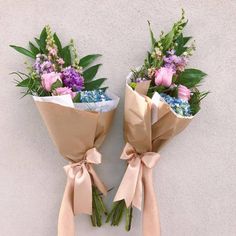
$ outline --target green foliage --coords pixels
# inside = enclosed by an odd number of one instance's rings
[[[155,46],[156,40],[154,36],[153,31],[152,31],[150,22],[148,21],[150,35],[151,41],[151,46],[152,50],[153,50]]]
[[[21,72],[14,72],[10,74],[14,74],[18,76],[19,80],[15,80],[16,85],[17,87],[21,87],[27,90],[22,93],[24,94],[23,96],[29,95],[33,95],[37,94],[39,96],[46,96],[50,95],[49,93],[42,88],[40,80],[37,76],[33,73],[29,75],[26,74]]]
[[[58,37],[56,33],[54,33],[53,36],[53,38],[57,47],[58,51],[58,55],[61,56],[62,56],[62,45],[59,38]]]
[[[79,103],[81,100],[81,94],[79,93],[78,92],[74,98],[73,99],[74,104],[75,103]]]
[[[70,47],[69,45],[67,46],[65,46],[62,50],[62,55],[61,55],[65,63],[64,66],[66,67],[71,65],[71,60],[72,60],[71,56]]]
[[[191,90],[192,94],[190,102],[191,102],[191,109],[194,115],[199,111],[200,107],[200,101],[209,93],[200,93],[197,88],[200,85],[206,74],[200,70],[196,69],[185,69],[183,70],[177,67],[172,78],[172,86],[168,87],[160,86],[155,86],[155,71],[161,67],[165,65],[164,57],[169,57],[170,55],[169,51],[173,50],[173,54],[180,57],[179,59],[184,61],[180,67],[186,67],[184,60],[188,61],[188,59],[192,54],[195,49],[194,42],[188,45],[192,38],[193,37],[186,37],[183,35],[183,31],[188,22],[185,17],[184,10],[182,10],[182,15],[180,19],[174,23],[171,29],[168,33],[161,32],[159,39],[155,38],[154,34],[151,28],[150,22],[148,21],[149,30],[151,42],[151,49],[147,52],[147,56],[144,61],[144,65],[138,70],[132,70],[133,74],[131,78],[131,82],[130,84],[131,88],[135,89],[137,79],[142,78],[147,80],[151,80],[150,86],[148,91],[147,96],[152,97],[155,92],[168,94],[172,97],[178,97],[178,85],[182,85],[187,87]],[[173,61],[173,65],[177,64],[172,57],[169,61]]]
[[[85,56],[79,60],[78,55],[75,55],[75,46],[71,43],[63,47],[61,42],[59,38],[56,33],[52,34],[50,27],[46,25],[41,32],[39,37],[34,37],[36,44],[30,41],[29,44],[29,49],[13,45],[9,45],[14,49],[22,54],[31,58],[35,59],[37,54],[44,54],[48,56],[48,46],[53,46],[57,48],[57,55],[48,57],[48,58],[54,65],[56,72],[61,72],[64,67],[72,66],[82,74],[85,80],[85,90],[90,90],[99,89],[100,87],[106,79],[102,78],[95,80],[94,79],[96,75],[101,64],[99,64],[89,67],[97,58],[101,56],[100,54],[92,54]],[[50,96],[52,92],[48,92],[44,90],[41,84],[41,78],[32,67],[28,66],[29,73],[28,75],[21,72],[14,72],[13,74],[17,75],[20,79],[16,81],[16,86],[21,87],[27,89],[24,95],[30,94],[34,94],[40,96]],[[52,91],[59,87],[63,86],[62,82],[58,80],[52,86]],[[80,100],[80,93],[73,99],[77,102],[81,101]],[[57,62],[61,57],[64,61],[63,66]],[[105,91],[107,87],[101,88]]]
[[[62,82],[59,80],[58,80],[52,84],[51,89],[52,91],[60,87],[62,87]]]
[[[173,40],[175,35],[174,29],[173,29],[161,39],[161,43],[163,47],[163,52],[168,51],[166,50],[170,49],[173,44]]]
[[[195,89],[195,90],[191,96],[190,100],[189,101],[191,111],[194,116],[198,111],[199,113],[200,108],[200,104],[201,100],[205,98],[209,93],[210,92],[201,92],[197,89]]]
[[[166,87],[162,86],[151,86],[148,91],[147,96],[151,98],[152,98],[152,97],[155,92],[162,93],[167,91],[168,89]]]
[[[34,55],[36,58],[36,55],[40,53],[40,50],[31,42],[29,42],[29,46],[31,51]]]
[[[196,69],[185,69],[178,77],[178,79],[174,82],[177,84],[181,84],[189,88],[192,88],[198,85],[206,75],[205,73],[200,70]]]
[[[87,82],[85,82],[84,86],[86,91],[87,90],[89,91],[99,89],[102,84],[103,84],[106,79],[107,78],[101,78],[93,81]]]
[[[30,51],[22,47],[17,46],[13,45],[10,45],[10,47],[14,48],[16,51],[20,52],[20,53],[32,58],[35,58],[35,55]]]
[[[37,42],[38,48],[39,46],[40,53],[44,53],[43,52],[40,45],[41,45],[40,42],[40,40],[39,39],[35,37],[35,39],[34,37],[36,44]]]
[[[92,202],[92,210],[91,221],[93,226],[96,227],[96,226],[99,227],[102,225],[102,219],[103,215],[107,215],[107,211],[100,193],[99,194],[99,189],[98,191],[97,187],[93,186],[92,191],[92,197],[93,195]]]
[[[40,43],[40,47],[44,54],[48,53],[47,52],[46,47],[46,42],[47,36],[46,27],[44,27],[40,35],[39,41]]]
[[[96,65],[95,65],[87,69],[83,72],[83,76],[85,80],[85,82],[89,82],[90,81],[95,77],[97,73],[99,68],[102,64],[98,64]]]
[[[106,224],[107,223],[111,222],[109,223],[113,226],[118,226],[122,220],[123,217],[126,216],[126,226],[125,224],[126,231],[130,231],[131,227],[132,219],[132,213],[133,211],[132,206],[128,208],[127,209],[126,204],[124,200],[119,200],[121,201],[114,202],[112,208],[112,209],[108,215],[106,220]]]
[[[79,66],[80,66],[84,68],[88,67],[89,65],[95,61],[98,57],[103,56],[100,54],[90,54],[92,55],[88,55],[80,59]]]
[[[187,47],[185,46],[189,41],[192,37],[183,37],[183,34],[181,33],[178,38],[177,38],[175,42],[176,44],[175,49],[176,53],[174,53],[178,56],[182,55],[187,49]]]

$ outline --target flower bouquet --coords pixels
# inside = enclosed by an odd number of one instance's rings
[[[108,91],[106,87],[101,87],[106,78],[94,79],[101,64],[90,66],[101,55],[97,54],[85,56],[79,60],[73,39],[68,46],[63,47],[56,33],[52,33],[50,27],[46,26],[42,31],[39,38],[35,38],[36,45],[29,41],[30,50],[18,46],[10,45],[17,51],[33,59],[33,64],[27,64],[28,73],[14,72],[20,79],[16,81],[16,86],[24,88],[24,95],[32,95],[38,109],[43,119],[52,139],[62,156],[69,161],[68,165],[64,167],[67,177],[67,181],[59,215],[58,228],[58,235],[63,236],[70,236],[75,235],[74,218],[76,214],[83,213],[91,215],[92,224],[95,226],[101,226],[102,222],[102,216],[107,212],[102,199],[102,193],[104,196],[107,192],[106,188],[95,172],[93,165],[101,163],[101,155],[97,150],[101,145],[111,125],[115,111],[119,101],[119,97]]]
[[[160,226],[157,206],[153,184],[152,175],[152,169],[160,158],[159,151],[170,139],[182,131],[191,121],[196,114],[200,109],[200,102],[209,92],[199,92],[198,87],[206,74],[200,70],[194,69],[187,69],[186,66],[195,48],[193,44],[186,46],[192,37],[183,37],[183,30],[187,23],[183,11],[181,19],[174,24],[170,32],[166,34],[162,33],[159,39],[155,38],[149,24],[151,39],[151,50],[148,54],[142,66],[132,71],[127,78],[125,98],[124,133],[126,145],[120,158],[128,162],[128,166],[114,200],[113,207],[107,218],[107,222],[111,222],[111,225],[118,225],[126,210],[126,230],[129,231],[131,227],[132,213],[132,206],[141,210],[142,202],[142,196],[144,196],[143,215],[143,235],[148,236],[156,236],[160,235]]]

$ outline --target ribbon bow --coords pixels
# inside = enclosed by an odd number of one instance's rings
[[[77,214],[83,213],[91,215],[92,213],[92,182],[105,196],[107,192],[106,188],[102,182],[97,175],[92,166],[92,164],[101,164],[101,154],[95,149],[97,148],[92,148],[87,151],[83,159],[79,162],[70,164],[64,167],[67,174],[67,178],[68,184],[72,189],[73,194],[72,195],[72,203],[74,215],[79,215]]]
[[[129,207],[131,204],[137,208],[141,210],[142,201],[143,181],[142,183],[143,173],[143,168],[146,167],[150,169],[154,167],[160,157],[160,154],[153,152],[148,152],[141,154],[137,153],[135,149],[128,143],[127,143],[125,147],[121,156],[121,159],[129,161],[128,162],[128,166],[124,176],[118,190],[116,195],[114,201],[118,201],[124,199],[127,207]]]

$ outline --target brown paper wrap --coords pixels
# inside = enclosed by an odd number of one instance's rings
[[[121,159],[125,159],[128,160],[128,167],[117,193],[114,201],[116,201],[124,199],[128,208],[127,200],[132,199],[132,205],[138,207],[142,199],[142,193],[140,189],[143,187],[144,193],[143,217],[143,236],[161,236],[159,217],[152,176],[152,169],[155,164],[151,165],[147,165],[148,158],[157,162],[158,158],[155,154],[160,151],[161,147],[169,141],[173,137],[182,131],[190,122],[193,118],[181,117],[176,115],[166,103],[160,102],[158,106],[158,121],[152,125],[151,120],[151,116],[152,102],[150,98],[146,96],[149,87],[150,81],[146,81],[137,84],[135,91],[126,83],[124,122],[124,134],[126,143]],[[132,196],[131,187],[129,186],[136,186],[136,191]],[[139,178],[135,177],[139,174]]]
[[[111,125],[115,111],[104,112],[102,113],[78,110],[53,103],[35,101],[37,107],[45,123],[51,138],[61,154],[70,164],[64,168],[67,174],[67,182],[60,210],[58,224],[58,236],[75,236],[74,215],[81,213],[91,214],[92,210],[92,184],[96,186],[103,194],[106,194],[106,188],[96,174],[91,164],[97,164],[101,163],[101,155],[97,150],[101,145]]]

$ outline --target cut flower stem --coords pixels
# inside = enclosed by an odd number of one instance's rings
[[[97,187],[93,186],[92,193],[92,215],[90,216],[92,225],[95,227],[100,227],[102,224],[102,219],[104,214],[107,215],[107,210],[105,206],[101,195]]]
[[[126,223],[125,227],[126,231],[130,231],[131,228],[132,218],[133,209],[132,206],[131,206],[127,208],[124,200],[121,200],[114,203],[113,204],[111,211],[108,215],[106,221],[107,224],[109,221],[112,226],[118,226],[122,220],[122,219],[125,214],[126,219]]]

